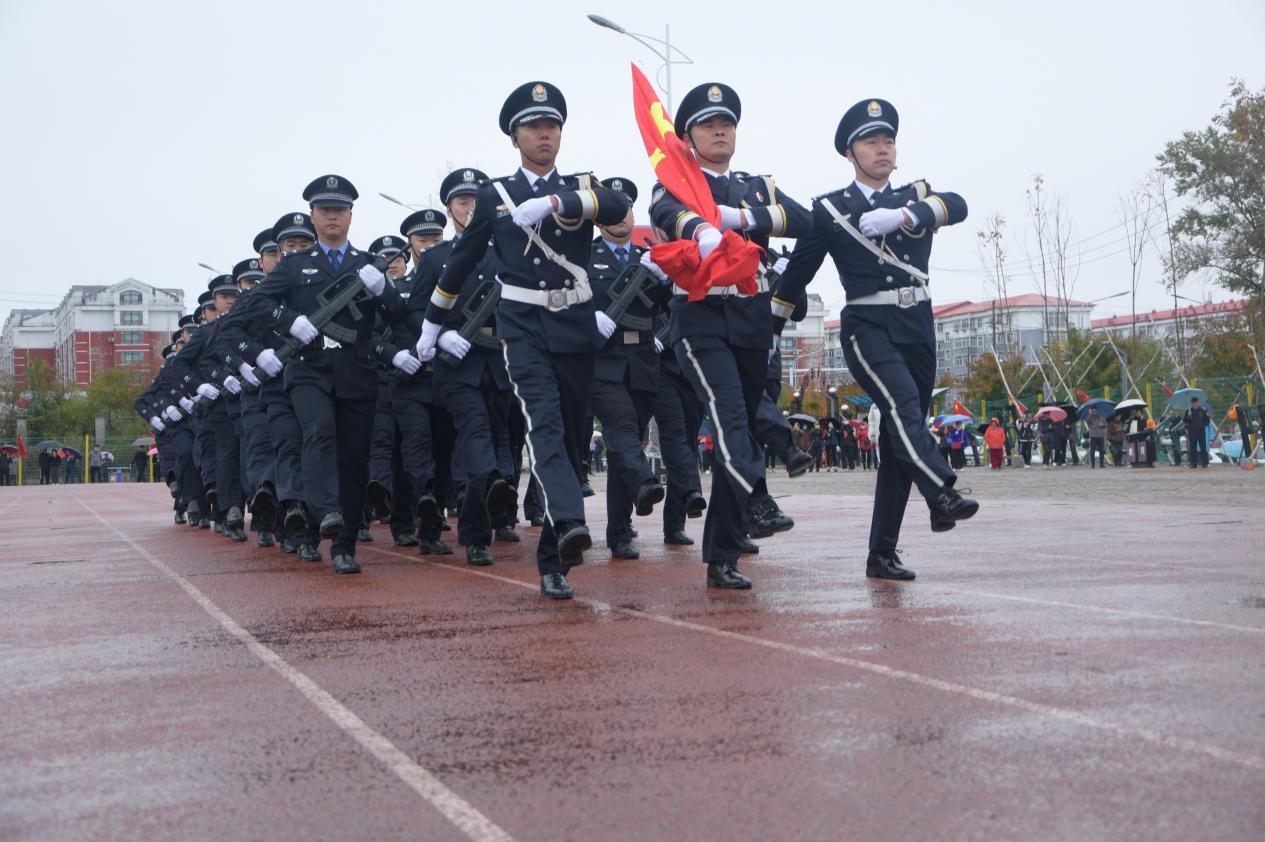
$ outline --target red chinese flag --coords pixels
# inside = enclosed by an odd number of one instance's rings
[[[1166,394],[1171,397],[1175,392],[1162,381],[1157,381]]]
[[[1020,415],[1026,416],[1028,413],[1028,409],[1018,398],[1011,396],[1010,400]]]
[[[1077,387],[1076,391],[1078,396],[1082,403],[1087,402],[1091,399],[1089,397],[1081,388]]]
[[[719,230],[719,212],[706,178],[691,152],[676,135],[672,121],[643,73],[632,65],[634,114],[653,170],[660,184],[679,201]],[[676,241],[654,245],[651,249],[651,258],[681,288],[687,290],[689,301],[701,301],[711,287],[736,286],[744,295],[757,292],[755,277],[764,250],[731,231],[725,231],[720,245],[703,260],[699,256],[697,244],[692,241]]]
[[[973,418],[973,414],[963,405],[956,399],[953,406],[954,413]]]
[[[18,432],[17,437],[17,446],[19,458],[24,459],[28,458],[28,453],[22,434]]]

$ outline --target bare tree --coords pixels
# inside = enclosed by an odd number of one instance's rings
[[[1046,250],[1048,226],[1048,211],[1044,188],[1044,177],[1034,173],[1032,186],[1026,192],[1028,204],[1028,214],[1037,251],[1035,260],[1028,246],[1029,258],[1037,288],[1043,299],[1042,345],[1048,344],[1048,333],[1050,322],[1048,309],[1049,293],[1049,273]]]
[[[1070,319],[1070,302],[1081,266],[1081,251],[1073,248],[1073,228],[1066,196],[1057,196],[1048,204],[1047,211],[1048,218],[1046,252],[1050,258],[1049,262],[1055,293],[1055,309],[1056,341],[1066,341]]]
[[[992,321],[993,345],[1004,347],[1007,357],[1012,351],[1012,335],[1011,312],[1007,303],[1009,279],[1006,268],[1006,251],[1004,241],[1005,219],[999,212],[985,219],[985,228],[977,232],[979,257],[985,273],[986,289],[995,302],[992,311]]]
[[[1184,371],[1186,364],[1186,352],[1183,327],[1180,312],[1178,290],[1185,277],[1177,256],[1177,241],[1171,209],[1168,181],[1164,171],[1156,169],[1147,182],[1153,204],[1159,216],[1156,221],[1154,239],[1155,244],[1165,270],[1165,285],[1173,296],[1174,321],[1179,369]]]
[[[1131,336],[1136,337],[1136,297],[1141,281],[1141,261],[1145,248],[1149,241],[1151,220],[1154,209],[1154,199],[1145,185],[1139,185],[1119,197],[1119,216],[1126,235],[1127,255],[1131,265],[1131,313],[1132,317]]]

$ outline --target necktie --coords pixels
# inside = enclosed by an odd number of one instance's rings
[[[628,252],[626,248],[621,246],[615,249],[615,254],[621,266],[627,266],[628,262]]]
[[[534,194],[538,196],[542,193],[546,185],[546,181],[543,177],[538,179],[533,187]]]
[[[872,206],[877,208],[880,204],[883,195],[883,191],[876,191],[871,195]]]
[[[339,271],[341,259],[341,251],[332,249],[327,252],[327,256],[335,273]]]

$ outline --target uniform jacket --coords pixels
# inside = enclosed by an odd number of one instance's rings
[[[633,391],[654,392],[657,386],[659,362],[655,348],[653,331],[637,332],[617,325],[615,333],[604,345],[595,359],[594,381],[628,384]],[[593,241],[590,259],[589,279],[594,291],[594,309],[606,311],[610,304],[612,287],[624,270],[616,255],[612,253],[600,236]],[[627,310],[627,315],[651,319],[652,324],[671,296],[670,285],[656,284],[649,296],[650,306],[639,298]],[[634,266],[638,264],[645,249],[629,244],[628,265]],[[635,338],[637,344],[627,344]]]
[[[671,304],[672,322],[670,340],[673,345],[688,336],[712,336],[724,338],[734,347],[768,348],[773,330],[769,292],[748,297],[730,296],[709,296],[701,301],[690,303],[684,294],[675,296]],[[811,224],[809,212],[779,189],[770,176],[754,176],[734,170],[728,177],[706,176],[717,204],[751,209],[756,224],[739,233],[767,251],[770,237],[796,238],[808,232]],[[650,211],[653,223],[672,240],[690,240],[704,220],[656,183]]]
[[[848,300],[920,283],[898,267],[878,261],[874,254],[850,236],[828,211],[823,203],[827,200],[858,229],[860,216],[875,208],[907,208],[918,221],[916,229],[902,228],[882,238],[870,238],[876,245],[885,245],[898,259],[927,273],[934,234],[939,227],[964,221],[968,213],[965,201],[955,193],[937,193],[922,181],[885,191],[876,205],[872,205],[855,183],[813,199],[811,231],[798,240],[777,296],[787,302],[806,287],[828,254],[832,258]],[[935,343],[931,304],[928,300],[905,309],[892,305],[846,307],[842,315],[844,332],[850,332],[849,324],[864,323],[886,329],[895,343]]]

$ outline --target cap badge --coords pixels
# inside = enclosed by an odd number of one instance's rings
[[[303,223],[303,216],[300,214],[295,214],[293,217],[293,223],[298,225]]]
[[[880,105],[877,101],[871,101],[867,107],[867,113],[870,117],[875,118],[882,116],[882,109]]]
[[[326,180],[325,184],[327,188],[332,189],[336,188],[340,185],[338,179],[334,176],[329,176]]]
[[[618,179],[614,179],[611,184],[612,188],[618,191],[623,191],[623,185],[622,180]]]
[[[435,218],[433,211],[427,211],[424,218],[428,222],[433,222]]]
[[[255,259],[251,259],[249,266],[252,269],[259,269],[259,261]]]
[[[537,83],[532,90],[532,98],[534,102],[545,102],[547,99],[547,91],[543,84]]]
[[[713,85],[707,91],[708,102],[717,103],[722,102],[722,92],[719,86]]]
[[[465,170],[462,174],[462,180],[466,182],[472,182],[474,179],[474,174],[472,170]]]

